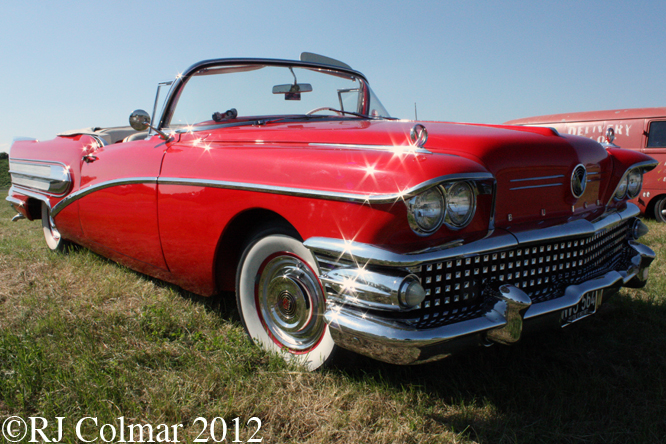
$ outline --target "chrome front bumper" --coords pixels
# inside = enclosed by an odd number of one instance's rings
[[[593,223],[582,220],[539,231],[500,234],[492,238],[444,250],[408,255],[396,254],[367,245],[346,243],[333,239],[312,238],[305,242],[321,263],[326,262],[321,278],[329,294],[325,316],[333,339],[339,346],[382,361],[397,364],[416,364],[442,359],[461,349],[495,343],[510,344],[519,340],[526,325],[535,324],[563,326],[561,315],[564,310],[576,308],[584,296],[594,294],[598,302],[616,292],[623,286],[642,287],[648,278],[648,268],[655,256],[650,248],[629,239],[625,247],[630,257],[622,266],[573,285],[566,286],[562,295],[550,300],[534,301],[520,288],[508,283],[500,283],[495,290],[483,295],[484,301],[483,307],[476,315],[431,328],[416,328],[395,315],[397,309],[387,298],[385,310],[376,309],[382,305],[374,299],[369,303],[357,299],[354,286],[346,282],[333,282],[338,275],[348,279],[349,273],[340,273],[335,270],[372,267],[375,273],[379,270],[386,270],[386,275],[372,296],[390,293],[383,283],[395,275],[395,270],[402,269],[408,274],[423,264],[496,252],[536,242],[568,240],[573,236],[592,235],[620,222],[635,218],[640,211],[631,203],[624,211],[608,215]],[[372,282],[364,281],[361,290],[372,286]],[[404,311],[405,317],[409,317],[409,311]]]

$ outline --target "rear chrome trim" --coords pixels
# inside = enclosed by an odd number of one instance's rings
[[[18,207],[24,206],[24,204],[21,200],[17,199],[10,195],[9,195],[4,199],[7,200],[11,205],[20,206]]]
[[[49,161],[44,161],[29,159],[19,159],[13,158],[9,160],[9,173],[11,176],[12,184],[18,187],[31,189],[51,195],[56,196],[62,196],[67,192],[71,184],[71,177],[68,166],[61,162]]]
[[[48,196],[13,186],[9,190],[8,195],[5,199],[12,204],[16,202],[21,203],[21,202],[12,196],[12,194],[21,195],[44,202],[51,211],[51,206],[50,201]]]

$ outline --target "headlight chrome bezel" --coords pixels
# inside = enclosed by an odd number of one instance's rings
[[[617,186],[613,195],[613,199],[616,201],[620,201],[624,199],[632,199],[637,197],[641,193],[644,171],[639,167],[629,169],[625,172]],[[631,181],[632,175],[634,179],[637,175],[638,180]]]
[[[616,189],[614,196],[615,200],[620,200],[625,199],[628,186],[627,174],[625,172],[625,174],[620,181],[617,186]]]
[[[627,195],[631,200],[639,195],[642,188],[643,178],[643,174],[641,170],[637,168],[628,171],[626,176],[628,184],[627,185]],[[637,180],[632,181],[632,176],[637,176]],[[635,188],[632,191],[632,186]]]
[[[445,185],[446,193],[446,197],[447,213],[445,221],[448,227],[452,229],[462,229],[470,223],[476,211],[476,196],[477,192],[475,187],[467,181],[456,181]],[[452,207],[452,190],[463,186],[469,194],[469,209],[462,218],[456,219],[452,214],[456,214]]]
[[[478,188],[473,181],[465,180],[452,180],[443,182],[422,192],[406,201],[408,222],[412,230],[419,236],[427,236],[431,235],[444,226],[453,231],[462,229],[469,225],[473,219],[476,213]],[[419,222],[420,217],[417,213],[420,206],[419,200],[423,198],[426,194],[435,192],[441,197],[442,208],[436,224],[430,225]],[[464,187],[469,196],[469,210],[465,212],[463,217],[451,217],[451,213],[455,213],[451,206],[449,196],[450,190],[454,190],[461,187]]]
[[[424,191],[406,201],[408,220],[410,226],[415,233],[421,236],[427,236],[437,231],[441,226],[446,215],[446,199],[443,191],[440,186],[435,186]],[[428,194],[436,199],[438,198],[440,202],[440,214],[436,217],[436,221],[433,225],[423,223],[423,217],[419,215],[419,211],[422,211],[422,202]]]

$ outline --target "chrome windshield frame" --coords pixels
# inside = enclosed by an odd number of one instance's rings
[[[156,128],[162,130],[168,129],[167,122],[170,122],[177,103],[184,86],[194,74],[204,69],[232,65],[250,65],[255,64],[269,66],[289,66],[340,72],[346,74],[358,77],[362,83],[369,87],[367,79],[363,74],[355,70],[333,65],[305,62],[292,60],[280,59],[242,58],[224,58],[205,60],[197,63],[188,68],[184,73],[178,75],[172,84],[161,115],[157,123]],[[364,100],[363,106],[368,108],[369,102]]]

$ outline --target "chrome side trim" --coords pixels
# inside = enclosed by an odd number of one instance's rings
[[[432,152],[423,148],[410,145],[374,145],[352,144],[321,143],[308,143],[308,146],[317,147],[322,147],[339,149],[366,150],[387,151],[408,154],[412,154],[416,153],[421,154],[432,154]]]
[[[290,187],[284,187],[260,184],[202,179],[157,177],[141,177],[125,178],[99,183],[79,190],[62,199],[52,210],[53,218],[68,205],[96,191],[116,186],[146,183],[164,185],[170,185],[193,186],[252,191],[301,197],[318,198],[328,200],[360,203],[365,204],[381,204],[392,203],[409,198],[429,188],[450,180],[491,180],[495,178],[489,173],[468,173],[443,176],[426,181],[402,192],[389,194],[365,194],[336,192]]]
[[[394,203],[414,196],[427,189],[446,181],[455,180],[490,180],[494,177],[489,173],[471,173],[467,174],[458,174],[436,177],[401,192],[388,194],[368,194],[348,193],[301,188],[276,186],[260,184],[202,179],[178,178],[159,177],[157,182],[162,185],[178,185],[208,187],[280,194],[302,197],[322,198],[328,200],[373,204],[379,204]]]
[[[442,250],[411,254],[396,253],[368,244],[332,238],[313,237],[306,240],[303,244],[316,255],[323,255],[342,261],[364,265],[368,264],[401,268],[412,267],[429,262],[440,262],[447,259],[473,254],[478,254],[488,251],[510,248],[516,246],[566,237],[571,238],[589,236],[604,228],[615,224],[624,219],[637,216],[641,212],[636,205],[628,203],[627,208],[620,212],[607,214],[593,222],[582,219],[551,227],[537,230],[529,230],[522,232],[497,232],[487,238],[471,243]]]
[[[528,178],[514,179],[510,180],[510,182],[520,182],[524,181],[543,180],[556,179],[560,178],[564,178],[564,175],[555,175],[551,176],[547,176],[539,177]]]
[[[512,188],[510,188],[511,191],[516,190],[528,189],[539,188],[548,187],[559,186],[564,185],[561,183],[558,183],[554,184],[549,184],[539,185],[527,186]]]
[[[12,183],[17,186],[35,190],[56,196],[60,196],[66,193],[71,184],[71,177],[68,166],[61,162],[49,161],[43,161],[31,159],[20,159],[14,158],[9,160],[9,172],[11,176]]]
[[[545,176],[525,178],[515,179],[510,180],[511,183],[545,180],[559,179],[564,178],[564,175],[554,175],[550,176]],[[561,183],[555,183],[535,185],[528,185],[511,188],[510,187],[510,191],[527,189],[531,189],[549,187],[560,186],[564,184],[560,182]]]
[[[54,217],[65,208],[69,205],[86,196],[96,191],[118,186],[137,184],[151,183],[153,184],[157,183],[157,177],[139,177],[137,178],[124,178],[100,183],[83,188],[71,194],[64,198],[54,206],[51,212],[51,216]]]

